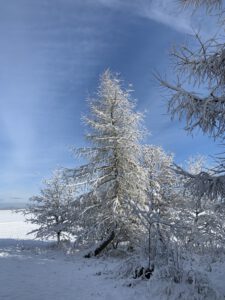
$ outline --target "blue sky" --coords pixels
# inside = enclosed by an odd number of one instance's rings
[[[52,170],[58,166],[75,166],[76,162],[69,150],[71,146],[79,147],[84,144],[83,127],[80,118],[87,110],[86,97],[93,94],[98,84],[99,75],[108,68],[115,72],[119,72],[126,83],[132,83],[135,90],[133,95],[138,101],[137,110],[146,112],[146,126],[152,132],[146,142],[152,144],[162,145],[166,151],[175,153],[176,162],[182,162],[191,155],[216,153],[220,150],[213,141],[199,134],[192,137],[186,135],[182,128],[184,126],[176,121],[172,122],[166,114],[166,100],[153,78],[152,74],[156,69],[162,73],[166,72],[169,79],[173,80],[168,54],[173,45],[182,43],[188,39],[188,35],[194,29],[204,28],[202,34],[207,36],[215,26],[202,18],[201,14],[194,15],[189,12],[180,10],[172,0],[151,1],[147,0],[53,0],[16,0],[6,1],[0,0],[0,33],[1,37],[0,56],[0,160],[1,164],[0,183],[0,201],[17,202],[25,201],[39,190],[42,178],[49,176]]]

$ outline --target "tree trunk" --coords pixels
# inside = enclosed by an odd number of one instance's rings
[[[61,244],[60,243],[61,232],[57,232],[57,245]]]
[[[87,258],[91,258],[90,257],[99,255],[113,240],[115,237],[115,233],[116,232],[112,231],[108,238],[99,245],[95,250],[90,252],[83,257]]]

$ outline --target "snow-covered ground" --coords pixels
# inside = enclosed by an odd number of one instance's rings
[[[26,233],[33,229],[31,225],[24,222],[24,218],[22,215],[13,213],[10,211],[4,210],[0,212],[0,300],[57,300],[101,300],[105,299],[109,300],[118,299],[116,300],[149,299],[143,292],[144,287],[138,289],[127,287],[123,281],[112,278],[112,270],[117,267],[119,261],[113,260],[91,259],[84,259],[79,253],[74,255],[66,254],[62,251],[57,251],[53,249],[49,243],[32,240]]]
[[[26,234],[34,229],[35,229],[35,225],[26,223],[24,217],[22,213],[16,213],[15,211],[9,210],[0,210],[0,239],[17,239],[21,240],[23,239],[28,240],[26,239],[31,239],[35,236],[31,235]]]
[[[119,269],[124,260],[117,258],[101,258],[83,259],[83,253],[68,253],[64,250],[56,250],[51,242],[33,240],[31,236],[25,234],[35,228],[31,225],[26,223],[22,214],[16,214],[6,210],[0,210],[0,300],[105,300],[166,300],[183,299],[187,300],[198,299],[204,299],[190,297],[180,293],[183,285],[165,282],[153,278],[148,281],[116,278],[115,271]],[[219,261],[210,263],[211,270],[205,270],[204,263],[199,262],[198,266],[192,265],[202,272],[209,278],[210,284],[219,295],[206,298],[212,300],[225,299],[225,287],[224,283],[225,269],[225,262]],[[170,297],[165,296],[165,290],[168,296],[170,293]]]

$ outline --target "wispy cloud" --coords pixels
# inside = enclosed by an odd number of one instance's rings
[[[178,31],[187,33],[191,33],[192,31],[192,25],[191,16],[190,12],[182,10],[181,6],[175,1],[171,0],[160,0],[156,1],[150,1],[152,2],[143,1],[142,7],[140,11],[141,15],[144,17],[154,20],[158,22],[166,25]]]
[[[171,0],[159,0],[155,1],[143,0],[133,0],[132,2],[127,0],[98,0],[99,3],[105,6],[116,9],[124,9],[141,17],[147,18],[166,25],[178,31],[189,33],[192,31],[191,18],[191,13],[187,11],[182,10],[181,6],[179,5],[177,1]]]
[[[194,11],[190,9],[184,9],[181,5],[179,1],[175,0],[133,0],[132,2],[129,0],[97,0],[100,4],[113,9],[117,9],[122,10],[140,17],[155,21],[171,28],[179,32],[187,33],[192,34],[197,31],[200,31],[203,36],[207,38],[211,36],[217,32],[219,27],[216,26],[217,16],[207,16],[206,11],[200,10]]]

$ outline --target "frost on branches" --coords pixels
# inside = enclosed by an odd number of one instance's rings
[[[201,189],[197,191],[196,186],[190,185],[190,178],[183,175],[183,171],[181,168],[180,179],[181,190],[183,190],[182,201],[177,201],[177,210],[179,211],[178,220],[179,223],[185,225],[185,236],[181,237],[187,248],[198,253],[205,251],[210,251],[215,252],[215,249],[223,249],[224,245],[224,227],[222,214],[223,216],[224,210],[218,209],[218,202],[212,201],[204,191],[206,189],[199,187]],[[193,176],[204,172],[205,166],[205,157],[198,156],[193,158],[188,161],[187,170]],[[176,172],[179,176],[177,169]]]
[[[83,157],[88,160],[87,164],[82,166],[75,170],[67,170],[74,177],[76,181],[86,192],[82,194],[80,201],[80,205],[84,204],[81,215],[85,229],[83,237],[89,240],[107,241],[117,244],[122,241],[132,241],[132,232],[136,225],[135,219],[130,213],[130,200],[143,206],[146,200],[146,184],[147,176],[145,168],[143,168],[140,162],[142,152],[142,148],[140,142],[144,135],[144,131],[141,125],[142,119],[142,114],[134,112],[135,104],[131,98],[129,90],[123,88],[120,80],[108,70],[101,77],[96,99],[89,100],[90,114],[83,119],[88,128],[88,132],[85,136],[91,146],[80,149],[76,152]]]
[[[138,204],[132,203],[133,212],[137,215],[140,220],[139,233],[137,234],[140,238],[139,245],[148,257],[148,268],[151,268],[152,264],[156,265],[166,260],[170,241],[172,241],[176,225],[175,222],[175,217],[177,212],[176,207],[176,199],[178,195],[176,188],[177,175],[171,168],[173,161],[173,156],[165,153],[161,147],[145,145],[147,146],[143,146],[143,155],[142,162],[146,170],[148,178],[148,189],[147,187],[148,200],[144,208],[141,208]]]
[[[201,5],[205,6],[210,9],[216,8],[221,6],[222,2],[222,0],[180,0],[181,3],[186,6],[193,5],[197,7],[201,6]]]
[[[158,76],[161,85],[171,92],[168,106],[168,110],[172,117],[178,117],[179,120],[184,119],[186,124],[185,130],[191,134],[195,129],[199,129],[204,133],[218,141],[224,146],[225,132],[225,43],[214,38],[203,41],[197,33],[194,38],[197,42],[197,46],[193,49],[187,46],[182,46],[178,49],[173,50],[172,54],[175,64],[174,68],[177,73],[178,80],[176,84],[172,84],[163,79]],[[219,197],[222,199],[225,195],[225,163],[224,150],[217,161],[217,165],[209,172],[202,172],[194,175],[187,172],[178,167],[178,172],[189,177],[189,184],[196,189],[199,195],[207,195],[214,199]],[[201,5],[205,4],[209,6],[216,4],[220,4],[220,1],[186,1],[184,3],[197,4]],[[202,92],[197,91],[190,91],[184,87],[186,83],[192,84],[194,88],[202,87]],[[219,22],[219,26],[224,26],[224,23]]]
[[[62,236],[66,236],[70,231],[73,224],[71,224],[71,217],[73,214],[73,205],[75,197],[75,189],[74,184],[65,181],[63,174],[61,170],[56,170],[51,179],[44,181],[44,187],[41,191],[39,196],[34,196],[30,199],[30,203],[27,209],[25,210],[26,220],[38,226],[38,228],[29,233],[35,233],[37,238],[51,238],[57,237],[58,245]]]

